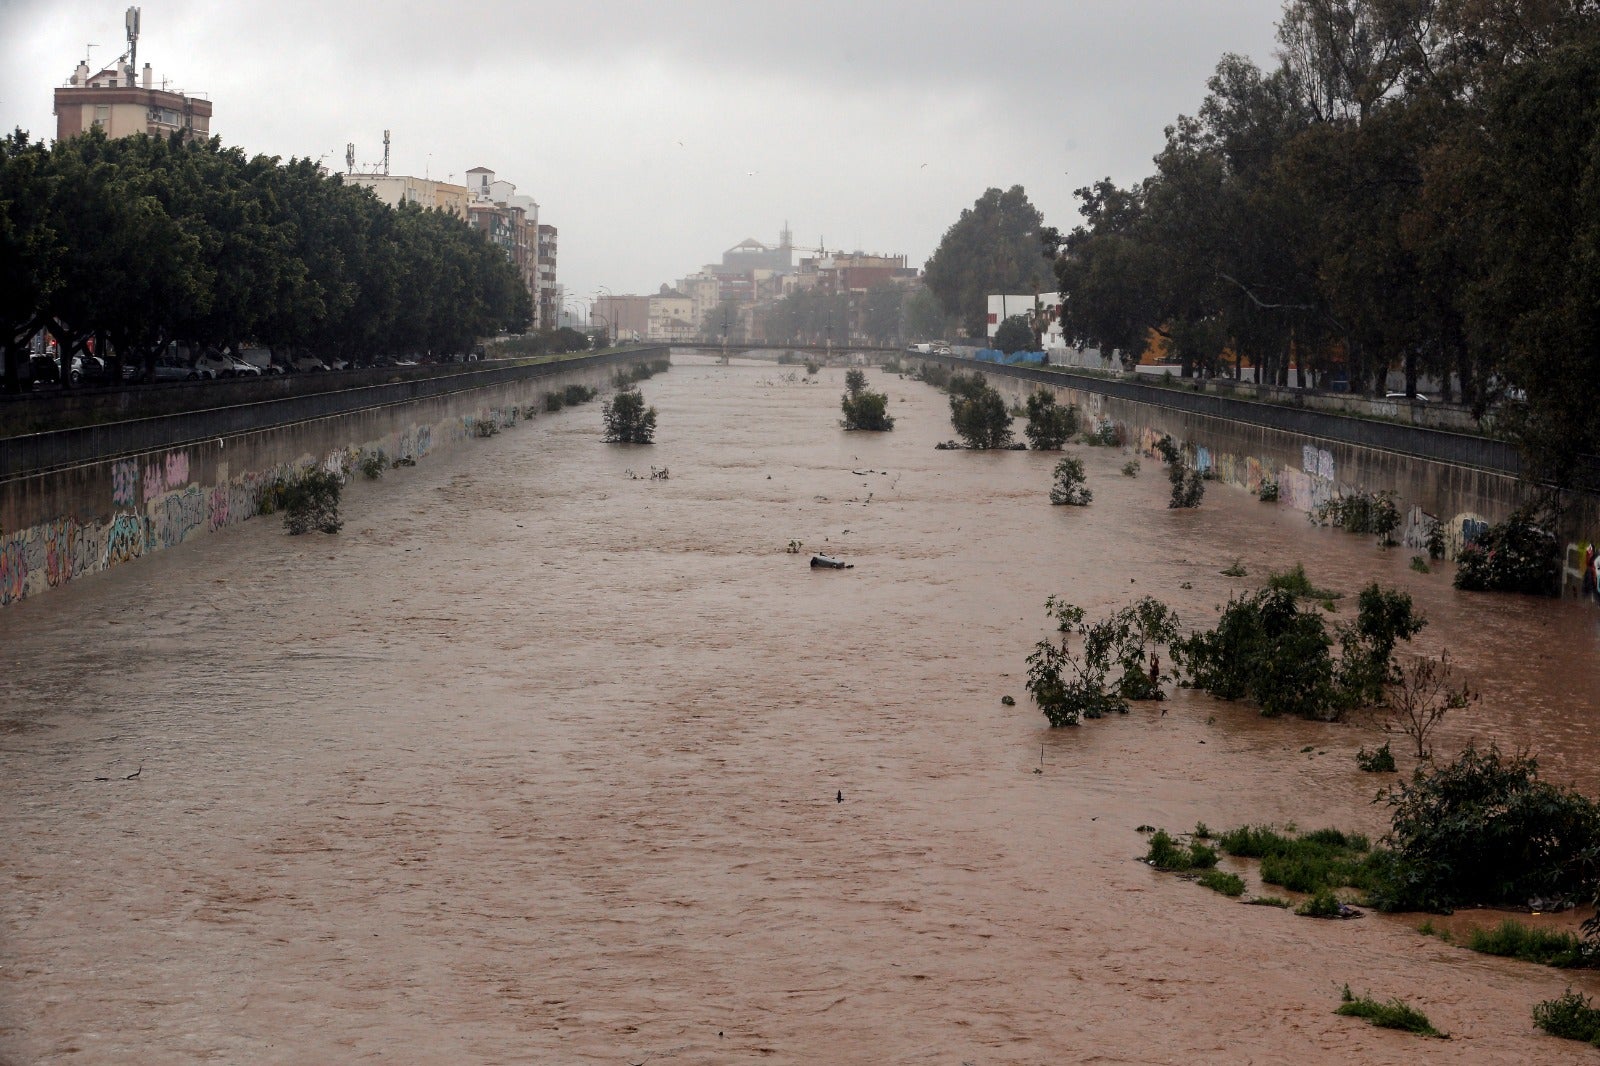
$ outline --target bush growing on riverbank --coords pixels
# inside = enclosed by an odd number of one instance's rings
[[[1053,392],[1043,387],[1028,396],[1025,409],[1028,420],[1024,433],[1030,445],[1037,450],[1058,450],[1077,433],[1079,420],[1076,407],[1058,404]]]
[[[603,404],[603,417],[605,428],[604,440],[610,442],[636,444],[651,444],[656,426],[657,413],[654,407],[646,407],[643,395],[636,389],[632,387],[619,391]]]
[[[285,527],[291,535],[301,535],[314,529],[331,534],[339,532],[343,525],[338,510],[344,480],[339,475],[319,467],[310,467],[282,483],[280,491],[281,507],[284,512]]]
[[[1534,900],[1593,901],[1600,878],[1600,807],[1580,793],[1540,780],[1536,758],[1520,753],[1504,757],[1494,745],[1482,752],[1470,745],[1455,761],[1389,791],[1384,797],[1392,810],[1392,827],[1385,840],[1393,856],[1372,889],[1372,904],[1386,910],[1444,911],[1473,904],[1523,906]],[[1584,926],[1585,937],[1593,942],[1600,930],[1592,917]]]
[[[1205,488],[1203,475],[1188,467],[1182,453],[1169,435],[1165,435],[1153,445],[1168,466],[1168,473],[1171,490],[1168,508],[1183,509],[1198,507],[1204,495]]]
[[[1589,999],[1578,992],[1568,988],[1564,995],[1553,1000],[1541,1001],[1532,1010],[1533,1021],[1537,1027],[1552,1036],[1592,1043],[1600,1047],[1600,1009],[1594,1008]]]
[[[1460,551],[1454,582],[1455,588],[1471,591],[1500,591],[1552,595],[1559,591],[1561,568],[1560,547],[1555,537],[1537,524],[1532,508],[1523,508],[1514,513],[1506,522],[1491,526]]]
[[[1357,491],[1350,494],[1333,498],[1318,507],[1309,517],[1316,524],[1337,526],[1350,533],[1378,535],[1380,544],[1387,546],[1393,544],[1393,533],[1400,525],[1400,516],[1395,500],[1397,495],[1391,491],[1372,493]]]
[[[1492,929],[1472,929],[1464,944],[1472,951],[1503,957],[1508,957],[1558,968],[1583,968],[1595,966],[1600,960],[1582,940],[1570,933],[1531,928],[1513,919],[1506,919]]]

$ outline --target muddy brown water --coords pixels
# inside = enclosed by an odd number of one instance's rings
[[[806,385],[783,368],[698,363],[644,384],[661,417],[654,448],[602,445],[598,404],[538,419],[348,491],[344,534],[289,539],[272,520],[255,521],[7,608],[0,618],[0,1061],[13,1062],[523,1063],[1593,1062],[1593,1050],[1538,1034],[1528,1011],[1570,985],[1600,993],[1600,979],[1470,954],[1416,933],[1417,915],[1329,923],[1237,903],[1139,864],[1142,822],[1175,829],[1269,821],[1381,831],[1384,817],[1351,754],[1382,739],[1370,729],[1273,720],[1187,692],[1119,718],[1052,733],[1025,698],[1022,666],[1052,592],[1096,610],[1153,593],[1195,624],[1272,568],[1303,561],[1315,581],[1352,593],[1373,577],[1409,590],[1433,621],[1416,644],[1450,649],[1485,699],[1449,721],[1438,743],[1448,753],[1472,739],[1535,748],[1550,775],[1599,794],[1600,629],[1582,604],[1461,595],[1392,552],[1215,485],[1198,511],[1170,512],[1158,463],[1122,478],[1123,454],[1084,448],[1094,506],[1052,509],[1044,498],[1054,455],[933,451],[950,433],[944,397],[923,385],[882,375],[899,425],[891,435],[846,434],[836,426],[842,369]],[[1343,986],[1411,1001],[1454,1038],[1429,1042],[1331,1014]],[[855,569],[813,573],[812,550],[841,554]],[[656,464],[670,480],[630,480]],[[1251,577],[1220,575],[1237,557]]]

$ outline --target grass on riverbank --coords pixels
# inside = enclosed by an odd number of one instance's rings
[[[1458,940],[1447,930],[1436,928],[1430,920],[1420,926],[1417,931],[1477,952],[1560,968],[1591,968],[1600,962],[1579,937],[1571,933],[1533,928],[1513,919],[1506,919],[1493,928],[1471,930],[1464,940]]]
[[[1448,1039],[1448,1035],[1434,1028],[1426,1015],[1397,998],[1381,1003],[1367,996],[1355,997],[1347,984],[1343,988],[1340,1006],[1335,1011],[1336,1015],[1363,1018],[1376,1027],[1395,1029],[1435,1038]]]

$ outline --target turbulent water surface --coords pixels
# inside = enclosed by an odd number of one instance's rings
[[[1125,479],[1122,454],[1084,448],[1094,505],[1049,507],[1050,454],[935,452],[950,432],[944,398],[927,386],[871,372],[899,421],[892,435],[845,434],[837,425],[842,369],[810,385],[784,367],[689,364],[644,384],[661,424],[650,449],[601,444],[598,404],[547,416],[348,490],[342,535],[288,538],[273,520],[258,520],[6,608],[0,621],[0,1059],[6,1062],[1189,1063],[1593,1062],[1593,1050],[1538,1034],[1529,1007],[1596,978],[1475,955],[1415,933],[1416,915],[1325,923],[1240,904],[1140,864],[1142,823],[1177,829],[1273,821],[1381,832],[1384,812],[1351,755],[1382,740],[1375,728],[1261,719],[1249,708],[1183,692],[1122,717],[1052,732],[1025,698],[1022,659],[1047,630],[1041,604],[1052,592],[1096,611],[1153,593],[1195,625],[1272,568],[1304,561],[1314,581],[1352,593],[1374,577],[1410,591],[1433,622],[1415,643],[1430,653],[1447,646],[1485,698],[1447,721],[1438,745],[1451,754],[1469,740],[1535,748],[1550,776],[1599,793],[1600,639],[1595,612],[1578,604],[1459,594],[1366,539],[1311,527],[1302,516],[1214,485],[1198,511],[1170,511],[1158,462]],[[1429,1041],[1332,1015],[1345,982],[1357,992],[1409,999],[1453,1039]],[[811,571],[815,550],[844,556],[854,570]],[[1237,558],[1251,577],[1220,575]]]

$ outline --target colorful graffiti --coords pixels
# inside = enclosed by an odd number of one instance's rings
[[[142,516],[130,513],[114,515],[106,533],[104,566],[108,567],[127,562],[142,555],[145,550],[147,540],[146,521]]]
[[[25,592],[29,571],[26,555],[26,549],[19,538],[12,538],[0,544],[0,605],[8,604],[15,600],[21,599]]]
[[[170,493],[149,505],[150,530],[147,547],[153,550],[167,549],[181,543],[207,520],[207,496],[198,486],[191,486],[181,491]]]
[[[113,463],[111,472],[113,488],[112,498],[114,507],[130,507],[138,505],[137,495],[139,487],[139,466],[137,460],[125,459]]]

